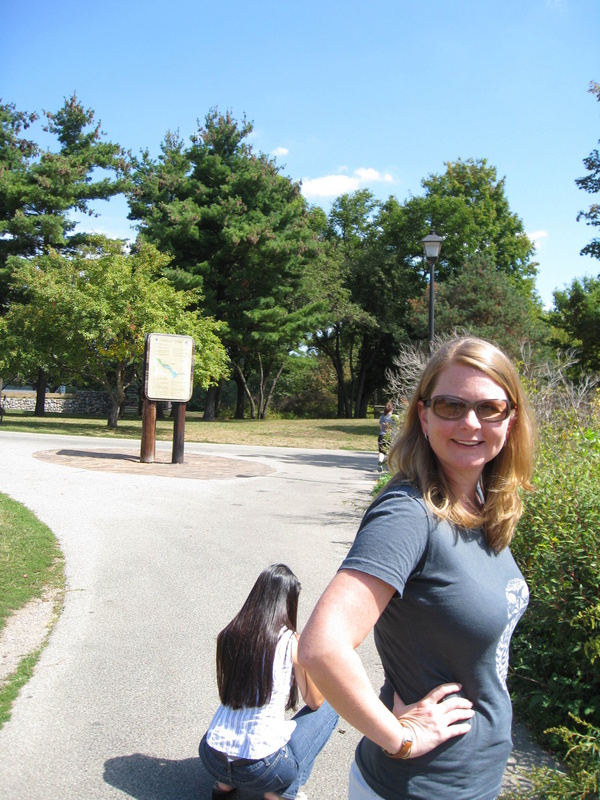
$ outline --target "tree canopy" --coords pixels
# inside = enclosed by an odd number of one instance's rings
[[[133,253],[126,252],[120,242],[98,237],[89,245],[81,245],[68,256],[51,249],[48,254],[22,260],[14,267],[13,288],[23,294],[24,302],[13,302],[0,322],[3,343],[0,354],[5,365],[24,358],[36,359],[42,363],[61,365],[63,371],[103,386],[110,397],[109,427],[116,427],[119,408],[125,398],[127,388],[135,379],[139,380],[146,333],[154,332],[192,335],[196,343],[195,380],[205,388],[227,373],[227,357],[218,337],[216,324],[197,310],[199,295],[197,290],[177,291],[168,280],[159,275],[171,259],[149,244],[143,244]]]
[[[582,161],[589,173],[585,176],[575,180],[578,187],[591,194],[600,194],[600,151],[596,148]],[[579,212],[577,220],[586,219],[586,224],[597,227],[600,226],[600,205],[596,202],[592,204],[587,212],[583,211]],[[596,237],[581,250],[581,255],[587,255],[600,259],[600,238]],[[596,98],[600,103],[600,84],[591,81],[589,92],[596,96]]]
[[[260,374],[260,396],[268,397],[267,383],[276,380],[287,353],[302,343],[315,324],[322,302],[309,301],[302,290],[306,264],[318,256],[318,244],[299,185],[280,175],[276,163],[263,154],[255,154],[246,141],[253,127],[244,117],[241,123],[213,108],[187,147],[177,134],[167,134],[158,160],[152,160],[146,151],[134,165],[130,195],[131,219],[139,221],[140,236],[174,257],[174,266],[165,272],[177,287],[202,286],[205,311],[221,322],[221,335],[232,363],[239,393],[251,397],[248,380],[251,373]],[[266,410],[263,404],[258,413],[261,417]]]
[[[467,259],[463,269],[435,287],[435,331],[438,336],[450,335],[456,330],[463,330],[494,342],[514,359],[520,358],[520,346],[526,342],[540,342],[544,336],[543,325],[538,315],[533,312],[530,302],[516,288],[510,276],[498,270],[489,256],[476,255]],[[429,287],[422,296],[412,301],[410,322],[418,338],[426,338],[428,330]]]
[[[133,159],[105,138],[93,116],[73,95],[57,113],[45,112],[45,130],[57,138],[58,151],[42,150],[24,135],[38,117],[0,104],[0,314],[14,308],[13,320],[34,295],[25,280],[24,259],[32,261],[37,271],[55,276],[44,288],[50,298],[62,278],[66,286],[73,284],[72,263],[91,260],[94,246],[109,275],[117,260],[138,257],[152,244],[153,279],[159,286],[165,277],[194,307],[215,320],[237,389],[236,416],[244,416],[244,403],[249,403],[252,417],[265,417],[276,385],[293,352],[318,352],[330,360],[337,380],[338,415],[363,417],[376,391],[385,387],[385,372],[401,345],[422,335],[422,315],[428,284],[428,268],[422,254],[422,238],[433,228],[445,238],[436,268],[437,325],[459,325],[470,316],[482,330],[504,330],[512,325],[517,339],[526,328],[524,313],[532,331],[540,314],[534,288],[534,247],[506,199],[505,182],[484,159],[448,162],[443,173],[422,180],[423,196],[379,201],[366,189],[336,198],[329,213],[307,206],[297,183],[282,175],[275,161],[250,146],[252,123],[212,108],[188,141],[168,131],[156,159],[146,150]],[[75,231],[72,211],[91,213],[91,202],[125,190],[128,196],[131,219],[138,223],[138,248],[130,255]],[[37,370],[38,399],[41,409],[48,375],[64,376],[68,359],[60,359],[56,333],[48,316],[48,326],[9,360],[30,381]],[[219,387],[211,384],[205,404],[205,418],[214,419]],[[490,296],[503,305],[498,326],[491,322]],[[81,249],[87,240],[93,250]]]
[[[563,346],[577,349],[580,367],[585,371],[600,374],[600,279],[587,276],[582,279],[575,279],[567,289],[554,291],[554,310],[550,315],[550,320],[564,335]]]
[[[330,284],[329,296],[335,300],[328,322],[314,334],[313,344],[332,360],[338,379],[338,413],[342,416],[365,416],[368,397],[386,385],[385,372],[401,345],[422,333],[420,326],[414,327],[413,303],[424,296],[428,268],[422,254],[422,240],[432,227],[444,238],[441,256],[436,267],[436,277],[439,284],[461,275],[469,259],[482,255],[491,269],[501,275],[495,283],[522,295],[516,307],[537,316],[534,287],[535,265],[532,261],[534,246],[524,232],[522,221],[510,210],[504,187],[504,180],[498,180],[496,170],[484,160],[447,163],[444,175],[432,175],[423,182],[425,196],[408,198],[403,204],[393,197],[380,203],[366,190],[342,196],[333,203],[322,238],[327,246],[327,274]]]
[[[445,238],[436,271],[442,281],[462,268],[467,257],[477,254],[487,255],[498,270],[511,276],[527,296],[533,292],[537,266],[532,260],[535,249],[533,242],[526,235],[522,221],[510,208],[505,192],[505,178],[498,179],[496,168],[488,164],[486,159],[469,159],[446,163],[446,172],[440,175],[431,175],[422,181],[424,196],[410,198],[406,204],[412,235],[411,250],[415,256],[422,251],[421,241],[431,228]]]
[[[6,305],[11,268],[10,256],[30,257],[42,253],[46,247],[61,249],[82,239],[71,237],[77,224],[69,215],[73,210],[91,214],[90,205],[92,200],[107,199],[122,191],[127,164],[124,152],[120,146],[103,140],[103,135],[91,109],[86,110],[74,93],[57,112],[43,112],[46,120],[43,130],[56,136],[59,144],[59,151],[42,150],[33,142],[20,136],[37,118],[37,114],[18,112],[13,104],[0,105],[0,304]]]

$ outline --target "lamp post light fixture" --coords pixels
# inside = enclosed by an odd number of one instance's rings
[[[435,266],[440,254],[443,237],[438,236],[432,230],[422,241],[423,246],[426,259],[429,265],[430,274],[429,287],[429,321],[428,336],[429,352],[431,353],[433,349],[434,329],[434,282]]]

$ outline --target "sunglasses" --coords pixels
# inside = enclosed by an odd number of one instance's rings
[[[513,406],[510,400],[502,399],[492,399],[475,402],[470,402],[451,396],[440,395],[423,401],[425,407],[430,408],[437,417],[446,420],[459,420],[464,418],[470,409],[474,409],[479,420],[483,422],[500,422],[505,420],[510,416]]]

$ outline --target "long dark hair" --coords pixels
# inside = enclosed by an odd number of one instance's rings
[[[285,564],[276,564],[268,567],[260,573],[242,608],[229,624],[217,636],[217,683],[221,703],[233,709],[260,707],[270,702],[273,686],[273,664],[282,626],[296,632],[297,625],[297,613],[300,584],[294,573]],[[295,708],[298,698],[298,690],[294,676],[286,709]]]

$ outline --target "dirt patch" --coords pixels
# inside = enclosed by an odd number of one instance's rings
[[[0,685],[18,668],[20,661],[40,647],[48,636],[55,620],[61,593],[58,589],[47,589],[41,599],[37,598],[29,602],[26,606],[14,612],[7,618],[5,626],[0,633]]]
[[[275,473],[275,469],[257,461],[196,454],[185,454],[183,464],[172,464],[170,452],[157,451],[154,463],[140,463],[139,450],[64,448],[59,450],[39,451],[32,455],[42,461],[88,470],[202,480],[216,480],[259,477]]]

